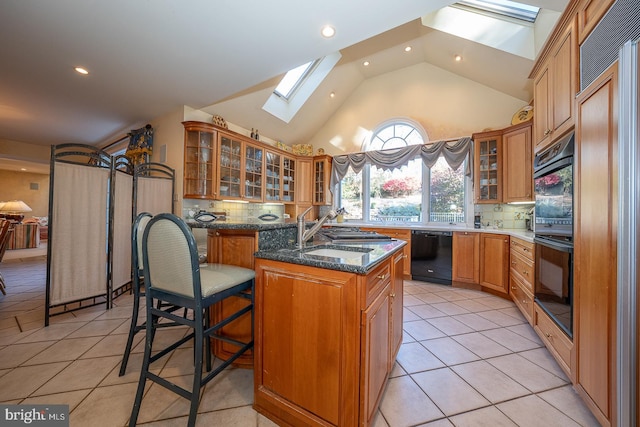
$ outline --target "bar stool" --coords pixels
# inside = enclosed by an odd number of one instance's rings
[[[188,426],[195,426],[201,388],[245,352],[253,347],[253,292],[255,272],[245,268],[221,264],[199,264],[197,247],[193,235],[185,222],[173,214],[164,213],[155,216],[148,222],[142,240],[143,275],[145,284],[147,323],[144,359],[129,426],[136,425],[147,379],[148,379],[191,401]],[[150,365],[191,339],[194,339],[194,375],[192,389],[188,390],[150,371]],[[210,338],[229,342],[239,347],[238,351],[220,365],[203,377],[203,346]],[[161,350],[153,349],[153,340],[161,318],[192,328],[192,332]],[[210,327],[206,319],[209,307],[231,296],[249,299],[251,303]],[[251,340],[246,343],[220,336],[217,330],[244,315],[250,315],[252,326]],[[178,316],[163,305],[153,304],[154,300],[193,311],[193,319]]]

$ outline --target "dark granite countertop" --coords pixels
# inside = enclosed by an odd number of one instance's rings
[[[188,225],[192,228],[221,229],[230,229],[253,230],[259,231],[266,230],[274,230],[298,227],[295,219],[281,219],[274,221],[266,221],[258,219],[250,219],[241,221],[231,220],[218,220],[208,223],[202,223],[191,220],[186,221]]]
[[[374,267],[406,244],[403,240],[390,239],[392,240],[361,243],[336,244],[329,242],[321,242],[315,241],[301,250],[291,246],[279,249],[261,250],[255,253],[255,258],[267,259],[296,264],[360,274],[366,274]]]

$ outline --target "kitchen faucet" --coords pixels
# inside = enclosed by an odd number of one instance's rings
[[[320,229],[324,223],[328,220],[333,219],[337,217],[337,213],[333,210],[331,210],[320,219],[308,230],[306,230],[305,215],[313,208],[310,207],[304,211],[304,212],[297,216],[297,232],[298,230],[297,248],[302,249],[304,246],[305,242],[312,238]]]

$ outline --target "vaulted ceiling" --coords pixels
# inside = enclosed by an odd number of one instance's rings
[[[365,79],[421,62],[427,62],[526,101],[532,97],[527,77],[534,60],[506,52],[424,24],[422,18],[452,3],[448,0],[405,0],[400,4],[386,0],[301,2],[293,0],[251,1],[167,0],[145,1],[115,0],[97,2],[82,0],[7,0],[0,2],[0,122],[0,140],[46,145],[71,142],[101,145],[120,137],[127,132],[184,105],[222,116],[228,121],[246,127],[258,127],[265,136],[273,135],[289,143],[303,142],[314,134],[340,104],[325,103],[326,93],[314,94],[305,105],[295,126],[290,126],[261,110],[265,100],[286,71],[308,61],[339,51],[343,57],[322,85],[346,96]],[[557,13],[563,10],[569,0],[524,0],[529,3]],[[336,29],[336,36],[328,40],[320,37],[320,26],[331,23]],[[77,65],[86,67],[91,73],[83,77],[72,70]],[[464,56],[464,63],[454,63],[451,58],[456,52]],[[399,47],[412,44],[412,55],[406,55]],[[362,67],[362,59],[370,60],[372,66]]]

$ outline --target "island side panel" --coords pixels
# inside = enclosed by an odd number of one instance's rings
[[[360,347],[360,315],[361,311],[358,278],[355,274],[260,259],[256,259],[256,341],[254,367],[255,409],[282,425],[358,425],[358,387]]]

